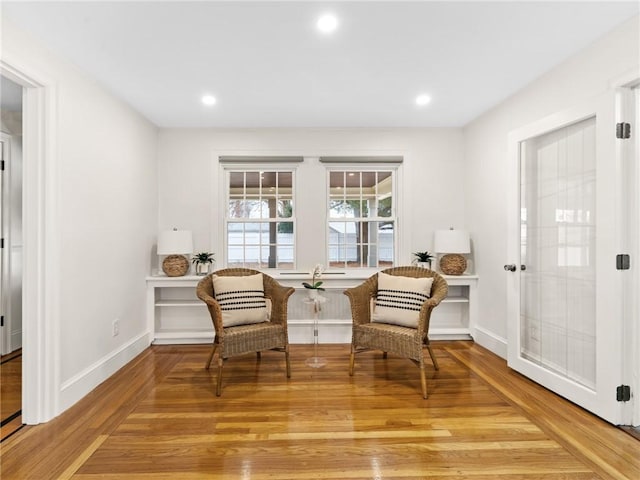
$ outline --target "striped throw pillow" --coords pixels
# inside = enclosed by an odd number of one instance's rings
[[[413,328],[417,328],[421,306],[430,296],[433,279],[429,277],[417,278],[389,275],[381,272],[378,275],[378,289],[374,309],[371,320],[372,322],[393,324]]]
[[[263,278],[262,274],[235,277],[213,275],[212,279],[215,297],[221,307],[223,324],[226,327],[264,322],[268,320],[266,299],[264,295]]]

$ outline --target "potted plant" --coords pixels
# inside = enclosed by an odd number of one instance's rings
[[[324,283],[318,280],[321,276],[324,270],[323,266],[318,263],[310,273],[312,277],[312,283],[302,282],[302,284],[308,291],[310,299],[315,299],[319,296],[318,292],[325,290],[320,286]]]
[[[209,273],[210,267],[215,261],[214,257],[215,255],[214,253],[204,252],[200,252],[193,255],[192,262],[195,266],[196,270],[196,275],[206,275]]]
[[[431,269],[432,260],[435,258],[434,255],[427,251],[422,252],[417,252],[413,253],[414,257],[413,263],[424,268]]]

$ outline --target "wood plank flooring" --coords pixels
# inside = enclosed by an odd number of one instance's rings
[[[355,376],[348,377],[348,345],[321,345],[318,353],[328,360],[327,366],[316,370],[305,365],[305,359],[313,354],[312,346],[292,345],[292,379],[286,379],[283,354],[265,351],[259,363],[253,355],[230,359],[225,366],[222,397],[215,397],[215,371],[202,368],[210,350],[204,346],[152,346],[63,415],[44,425],[25,427],[0,445],[1,479],[199,479],[454,479],[640,479],[640,441],[531,382],[507,368],[503,360],[471,342],[433,342],[441,370],[428,369],[429,399],[421,399],[418,370],[411,362],[391,356],[385,361],[379,352],[363,353],[357,358]]]
[[[7,438],[22,426],[21,416],[22,400],[22,359],[21,350],[17,350],[0,358],[0,440]]]

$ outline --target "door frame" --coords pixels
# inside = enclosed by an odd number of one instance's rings
[[[631,124],[631,140],[617,140],[617,155],[622,163],[633,162],[635,169],[625,171],[629,181],[626,185],[628,197],[631,201],[627,211],[630,227],[626,230],[622,251],[631,255],[631,269],[627,273],[625,313],[626,319],[624,326],[624,340],[622,344],[623,358],[623,377],[631,388],[631,401],[622,404],[622,424],[640,427],[640,299],[637,294],[640,289],[640,268],[635,267],[640,260],[640,222],[636,219],[640,218],[640,68],[635,67],[611,81],[611,88],[615,90],[615,122],[626,122]]]
[[[10,222],[9,218],[11,210],[11,179],[13,136],[4,132],[0,132],[0,139],[2,142],[2,159],[5,163],[5,167],[0,174],[2,187],[0,190],[1,197],[0,232],[4,242],[4,246],[0,253],[2,257],[0,263],[1,267],[0,278],[0,310],[4,317],[4,322],[1,330],[0,339],[0,354],[5,355],[13,351],[12,333],[13,331],[11,305],[10,297],[11,295],[10,275],[11,271],[11,239]]]
[[[630,310],[630,315],[633,320],[630,324],[630,330],[626,346],[626,363],[629,367],[632,380],[631,386],[635,401],[630,405],[628,414],[631,419],[630,424],[636,427],[640,427],[640,299],[637,294],[640,289],[640,268],[636,268],[632,273],[632,282],[630,286],[632,292]],[[640,77],[636,77],[633,88],[624,87],[633,94],[630,100],[635,106],[635,114],[632,120],[635,140],[632,145],[632,157],[636,166],[634,188],[635,211],[631,211],[636,220],[640,218]],[[635,231],[631,231],[632,244],[629,249],[636,266],[640,258],[640,221],[636,222]]]
[[[614,157],[616,149],[615,142],[615,101],[613,89],[597,97],[589,100],[577,106],[554,114],[512,131],[509,135],[509,180],[507,192],[508,236],[508,262],[518,266],[516,272],[507,274],[508,320],[507,324],[508,342],[508,363],[537,382],[576,403],[581,402],[582,407],[597,414],[614,424],[620,424],[622,420],[622,406],[615,402],[616,388],[622,380],[624,362],[621,349],[615,350],[608,345],[621,345],[623,329],[622,306],[616,302],[596,302],[597,319],[608,318],[613,319],[606,325],[601,321],[596,324],[596,359],[596,390],[591,390],[552,372],[547,371],[520,357],[521,345],[519,324],[520,320],[520,286],[521,282],[520,257],[520,143],[526,140],[593,117],[596,119],[596,156],[600,159]],[[596,194],[601,200],[609,203],[610,210],[616,214],[604,218],[599,219],[600,230],[598,241],[605,251],[619,251],[620,228],[621,220],[617,214],[620,197],[611,198],[611,192],[603,189],[601,180],[596,186]],[[622,277],[612,272],[615,268],[614,259],[596,257],[596,272],[600,276],[606,273],[611,282],[600,282],[600,289],[607,289],[603,296],[610,297],[621,291]],[[620,176],[620,159],[617,155],[609,170],[618,183]],[[604,348],[611,349],[608,360],[603,363]]]
[[[624,358],[623,369],[624,373],[623,378],[628,380],[631,389],[632,401],[623,403],[623,424],[640,426],[640,298],[636,295],[640,288],[640,268],[636,268],[640,257],[640,189],[640,71],[633,70],[611,83],[616,92],[616,123],[621,122],[631,123],[631,139],[617,140],[617,154],[621,160],[627,182],[623,185],[627,190],[628,201],[626,206],[627,210],[628,226],[624,232],[624,241],[621,252],[631,254],[631,270],[624,272],[627,277],[625,287],[625,316],[629,319],[624,325],[624,341],[622,345]]]
[[[23,87],[23,322],[22,418],[24,423],[35,424],[48,421],[59,413],[60,384],[60,357],[59,272],[59,242],[57,214],[57,118],[57,90],[55,82],[40,72],[34,71],[7,52],[3,52],[3,57],[0,61],[0,70],[3,75]]]

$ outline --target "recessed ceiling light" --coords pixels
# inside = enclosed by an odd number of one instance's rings
[[[202,103],[207,106],[211,106],[216,104],[217,100],[216,99],[213,95],[204,95],[201,99]]]
[[[336,30],[338,23],[337,18],[332,14],[323,14],[318,20],[316,25],[318,29],[323,33],[331,33]]]
[[[431,102],[431,98],[429,95],[425,94],[421,94],[417,96],[415,101],[418,106],[422,106],[426,105]]]

